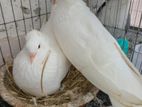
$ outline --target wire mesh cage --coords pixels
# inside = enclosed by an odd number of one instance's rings
[[[20,51],[24,43],[23,36],[24,35],[29,31],[32,29],[40,29],[41,25],[43,19],[42,18],[46,17],[47,20],[49,13],[50,15],[50,1],[48,0],[40,1],[42,0],[34,1],[35,0],[28,1],[16,0],[18,1],[13,0],[5,1],[6,0],[1,0],[0,4],[1,22],[0,26],[1,26],[0,36],[1,34],[1,47],[3,51],[4,55],[3,54],[4,58],[9,57],[14,58],[16,54],[19,50]],[[6,53],[8,54],[5,54]]]
[[[22,48],[24,44],[24,35],[28,32],[33,29],[40,29],[41,26],[44,18],[48,20],[50,13],[51,8],[50,1],[51,0],[1,0],[0,3],[0,45],[1,47],[0,64],[2,67],[5,63],[4,59],[6,60],[10,58],[14,58],[17,54]],[[104,25],[116,39],[120,38],[127,38],[129,41],[129,54],[128,56],[130,59],[136,66],[140,71],[142,68],[141,64],[142,60],[142,59],[137,57],[141,57],[141,49],[136,51],[136,47],[139,43],[140,48],[142,46],[140,45],[142,40],[141,35],[141,26],[142,28],[141,19],[142,8],[141,10],[142,1],[140,0],[89,0],[85,0],[90,8],[98,17]]]
[[[33,29],[40,29],[42,25],[44,19],[48,20],[50,13],[51,7],[50,0],[0,0],[0,67],[4,66],[7,60],[15,58],[17,54],[22,48],[25,42],[24,38],[27,32],[31,31]],[[128,53],[127,55],[128,57],[141,73],[142,69],[142,31],[142,0],[84,0],[94,14],[98,15],[97,16],[103,24],[108,30],[116,39],[117,41],[120,37],[121,38],[128,41],[129,43]]]
[[[17,54],[22,48],[24,44],[24,37],[26,33],[33,29],[40,29],[41,26],[44,18],[48,20],[50,13],[51,8],[50,1],[51,0],[1,0],[0,3],[0,47],[1,45],[0,65],[3,66],[5,62],[4,59],[6,60],[10,58],[14,58]],[[89,0],[85,0],[87,4],[90,8],[98,17],[104,25],[109,31],[116,39],[121,38],[126,38],[128,39],[130,43],[129,48],[129,53],[128,57],[129,57],[131,61],[133,61],[136,66],[138,60],[139,66],[136,67],[140,70],[142,69],[141,65],[142,59],[140,58],[137,59],[136,57],[140,57],[141,52],[140,51],[142,50],[136,50],[136,46],[139,44],[140,45],[142,40],[141,35],[141,26],[142,28],[141,19],[141,11],[142,13],[141,7],[142,1],[140,0]]]

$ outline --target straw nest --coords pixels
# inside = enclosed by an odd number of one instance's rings
[[[93,99],[94,99],[96,94],[98,91],[92,84],[85,79],[83,75],[72,66],[68,74],[62,83],[63,88],[61,89],[53,95],[46,97],[41,98],[37,98],[28,94],[24,93],[23,91],[18,88],[14,82],[12,74],[12,66],[8,66],[7,72],[1,72],[0,75],[0,93],[4,100],[5,100],[10,104],[16,107],[55,107],[69,107],[67,106],[74,107],[83,107],[83,105],[89,102]]]

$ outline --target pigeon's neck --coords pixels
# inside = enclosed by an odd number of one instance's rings
[[[72,5],[78,2],[84,2],[81,0],[57,0],[57,5],[59,3],[63,3],[65,5]]]
[[[37,54],[37,59],[36,57],[35,62],[39,63],[43,63],[48,53],[48,51],[46,50],[42,51],[41,52]]]

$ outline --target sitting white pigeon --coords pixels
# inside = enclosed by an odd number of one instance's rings
[[[61,82],[66,75],[68,71],[69,65],[70,65],[65,57],[57,45],[54,45],[52,44],[55,40],[49,38],[47,33],[46,36],[44,33],[34,30],[27,34],[26,41],[26,43],[23,49],[17,56],[14,60],[13,75],[15,82],[19,88],[23,90],[25,92],[35,96],[38,97],[46,96],[52,94],[60,88]]]
[[[75,67],[93,84],[105,92],[110,96],[113,106],[114,107],[142,107],[142,78],[140,74],[124,54],[120,48],[116,41],[112,36],[105,28],[98,19],[89,9],[83,1],[84,0],[56,0],[52,6],[52,10],[50,18],[50,25],[54,33],[59,44],[63,51],[66,56]]]

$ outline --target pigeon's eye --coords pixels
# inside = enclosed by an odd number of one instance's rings
[[[40,49],[40,45],[38,45],[38,49]]]

